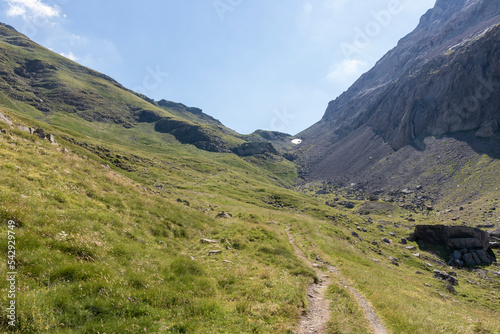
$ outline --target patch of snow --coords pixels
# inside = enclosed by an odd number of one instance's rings
[[[302,143],[304,141],[301,139],[293,139],[291,142],[296,145],[298,145]]]

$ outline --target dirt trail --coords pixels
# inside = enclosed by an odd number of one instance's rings
[[[309,308],[306,314],[303,315],[297,329],[294,333],[296,334],[317,333],[325,333],[326,329],[326,325],[330,318],[330,302],[325,298],[327,288],[331,282],[328,275],[321,272],[318,268],[314,268],[320,281],[318,284],[311,284],[308,289],[308,302]],[[287,228],[289,240],[297,255],[298,255],[312,265],[305,255],[296,245],[293,237]],[[329,271],[333,273],[334,271]]]
[[[308,289],[308,300],[309,308],[306,314],[302,316],[298,326],[294,334],[301,334],[316,333],[320,334],[326,332],[326,325],[330,318],[330,301],[325,298],[327,289],[331,283],[330,276],[323,273],[319,268],[315,267],[312,263],[296,245],[293,237],[287,227],[287,232],[289,240],[297,255],[312,265],[320,281],[318,284],[311,284]],[[341,284],[355,297],[366,316],[375,334],[388,334],[386,329],[376,314],[373,308],[367,300],[363,297],[353,288],[347,285],[345,282],[341,281]],[[328,268],[329,273],[340,275],[337,269],[328,263],[319,261]]]

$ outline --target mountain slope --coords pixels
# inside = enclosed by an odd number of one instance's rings
[[[300,134],[304,141],[302,149],[305,155],[305,173],[311,179],[324,179],[347,183],[356,182],[372,184],[378,179],[391,177],[391,169],[382,170],[375,166],[393,154],[399,161],[399,150],[409,145],[421,151],[425,151],[424,139],[431,136],[438,138],[464,131],[472,131],[484,139],[480,146],[472,136],[468,147],[480,154],[488,154],[498,143],[494,134],[500,123],[500,39],[500,5],[497,1],[473,0],[450,1],[439,0],[435,7],[424,15],[415,31],[404,38],[368,72],[361,77],[348,91],[330,103],[322,120]],[[392,187],[405,187],[406,179]],[[378,182],[372,188],[380,187],[383,182]],[[412,174],[406,173],[404,179],[410,178]]]
[[[0,23],[0,99],[24,115],[38,118],[77,131],[82,130],[80,124],[82,119],[88,122],[120,126],[124,131],[149,124],[152,131],[161,137],[166,134],[171,135],[178,141],[184,144],[191,144],[206,151],[231,153],[237,146],[247,142],[266,141],[261,137],[241,135],[225,127],[217,120],[203,113],[201,109],[189,107],[182,104],[165,100],[155,101],[127,89],[107,76],[77,64],[38,45],[19,33],[12,27]],[[266,150],[266,146],[257,144],[259,148],[254,154],[270,153],[274,150]]]

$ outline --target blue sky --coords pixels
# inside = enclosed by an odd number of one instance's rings
[[[240,133],[250,133],[257,129],[277,130],[293,134],[298,133],[321,119],[329,102],[344,91],[402,38],[416,27],[421,16],[434,5],[435,0],[283,0],[274,1],[254,0],[146,0],[142,1],[70,0],[0,0],[0,21],[11,25],[45,47],[114,78],[126,87],[139,91],[156,100],[166,99],[201,108],[207,113]]]

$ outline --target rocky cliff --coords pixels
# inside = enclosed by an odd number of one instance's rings
[[[480,138],[493,138],[500,123],[500,2],[493,0],[438,0],[435,6],[422,17],[418,26],[412,33],[399,41],[398,45],[384,56],[370,71],[365,74],[346,92],[330,103],[322,120],[300,134],[304,141],[302,151],[305,157],[305,172],[311,178],[329,179],[350,178],[364,173],[381,160],[410,145],[420,151],[426,151],[425,138],[432,136],[437,137],[470,131]]]

